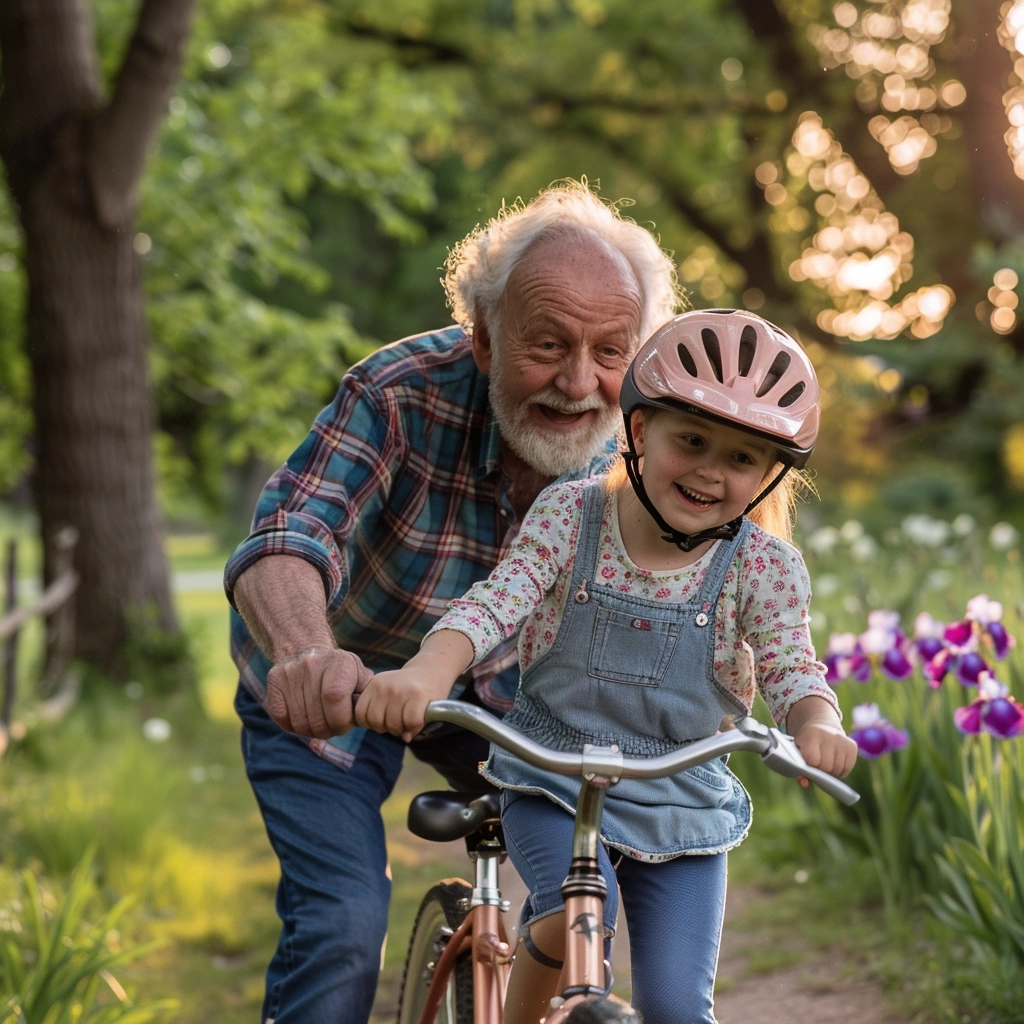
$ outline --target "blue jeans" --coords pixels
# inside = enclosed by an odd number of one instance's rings
[[[622,856],[614,867],[603,844],[599,849],[599,864],[609,890],[605,908],[605,926],[613,930],[620,891],[630,938],[632,1002],[648,1024],[714,1024],[713,993],[725,903],[727,854],[685,856],[659,863],[644,863]],[[569,813],[545,797],[505,792],[502,819],[510,859],[532,892],[523,910],[523,924],[563,909],[560,887],[570,867],[574,819]]]
[[[283,1024],[367,1024],[376,989],[391,886],[386,874],[387,855],[380,806],[391,792],[401,769],[405,745],[399,738],[367,733],[352,767],[344,771],[313,754],[302,739],[279,728],[241,685],[234,704],[243,724],[242,748],[247,770],[272,846],[282,866],[276,904],[282,927],[279,944],[266,974],[266,991],[261,1020]],[[454,787],[482,791],[491,788],[476,773],[476,763],[486,756],[487,743],[462,730],[412,744],[413,752],[439,770]]]

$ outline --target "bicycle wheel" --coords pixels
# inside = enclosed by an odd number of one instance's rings
[[[566,1024],[643,1024],[643,1018],[638,1012],[632,1008],[605,998],[599,998],[582,1003],[573,1009],[566,1019]]]
[[[398,1024],[419,1024],[435,969],[449,937],[465,918],[473,887],[461,879],[447,879],[433,886],[424,897],[416,918],[405,963],[399,1000]],[[435,1020],[436,1024],[473,1024],[473,980],[471,955],[467,952],[458,957],[452,970]]]

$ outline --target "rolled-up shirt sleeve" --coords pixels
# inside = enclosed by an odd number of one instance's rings
[[[376,500],[382,500],[390,488],[394,469],[401,461],[405,434],[393,399],[352,376],[345,377],[334,402],[318,416],[305,440],[267,483],[258,500],[250,535],[235,551],[225,567],[224,586],[229,601],[234,606],[233,591],[239,577],[259,559],[272,555],[292,555],[306,560],[321,573],[329,610],[339,606],[348,592],[349,579],[345,547],[361,515]]]

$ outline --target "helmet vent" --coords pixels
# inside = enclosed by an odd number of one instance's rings
[[[778,405],[784,408],[788,407],[794,403],[806,389],[806,383],[803,381],[799,381],[782,396],[778,401]]]
[[[683,366],[692,377],[698,378],[698,371],[694,359],[685,344],[680,343],[677,347],[678,355]]]
[[[757,397],[762,397],[775,386],[789,367],[791,360],[791,356],[785,352],[780,352],[776,356],[769,369],[761,385],[756,392]]]
[[[748,323],[743,329],[741,333],[739,349],[738,371],[740,376],[746,377],[749,373],[756,352],[757,336],[755,328]]]
[[[719,382],[723,382],[723,373],[720,347],[718,338],[714,331],[710,328],[704,328],[701,332],[701,336],[705,352],[710,362],[716,377]]]

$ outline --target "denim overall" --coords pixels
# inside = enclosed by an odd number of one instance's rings
[[[583,491],[582,517],[569,597],[554,645],[524,671],[514,707],[504,721],[539,743],[563,751],[581,751],[584,744],[618,745],[625,757],[655,757],[717,732],[724,714],[747,713],[743,705],[714,679],[715,611],[727,572],[751,527],[746,519],[735,539],[718,543],[694,601],[680,604],[625,595],[599,584],[598,554],[605,494],[601,480]],[[749,797],[722,758],[689,769],[673,777],[654,780],[624,779],[607,792],[602,831],[606,845],[653,862],[685,854],[709,854],[729,849],[743,840],[752,819]],[[494,746],[482,774],[501,788],[544,795],[573,813],[581,780],[536,769]]]

